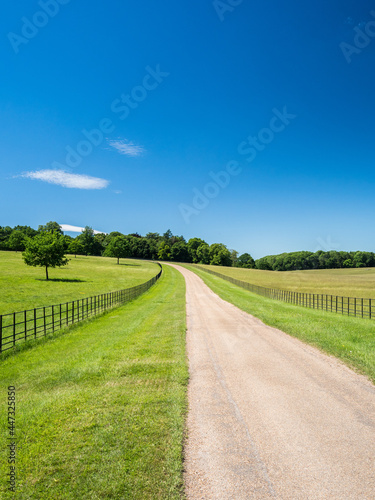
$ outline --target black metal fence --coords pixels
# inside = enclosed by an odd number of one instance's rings
[[[161,268],[158,274],[146,282],[130,288],[75,300],[75,301],[42,307],[32,309],[3,315],[0,315],[0,353],[14,347],[17,343],[39,338],[63,328],[101,313],[105,311],[130,301],[139,296],[149,289],[160,277],[162,273],[162,266],[158,264]]]
[[[222,274],[200,266],[195,266],[200,269],[211,274],[215,275],[236,285],[262,296],[310,308],[333,312],[345,315],[371,319],[375,319],[375,299],[350,297],[292,291],[273,288],[268,288],[248,283]]]

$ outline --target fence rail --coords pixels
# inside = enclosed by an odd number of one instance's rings
[[[98,314],[130,301],[139,296],[149,289],[160,277],[162,273],[162,267],[159,263],[160,269],[158,274],[146,282],[130,288],[98,295],[84,298],[69,302],[26,310],[3,315],[0,315],[0,353],[15,347],[17,343],[39,338]]]
[[[337,313],[345,315],[370,319],[375,319],[375,299],[338,296],[332,295],[301,292],[264,287],[245,282],[222,274],[200,266],[195,266],[206,272],[210,273],[259,295],[269,298],[279,300],[301,306],[316,309]]]

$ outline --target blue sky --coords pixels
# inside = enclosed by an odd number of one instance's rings
[[[0,225],[28,225],[35,227],[50,220],[78,226],[88,225],[105,232],[165,232],[169,227],[174,234],[201,237],[209,243],[219,242],[257,257],[286,251],[328,249],[375,251],[374,215],[375,5],[371,1],[319,0],[308,5],[295,1],[225,0],[153,1],[149,0],[93,2],[86,0],[20,0],[4,3],[0,20],[0,55],[2,63],[0,99],[1,134],[0,139],[1,177]]]

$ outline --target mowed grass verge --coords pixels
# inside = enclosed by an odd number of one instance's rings
[[[1,498],[14,498],[7,490],[6,477],[8,470],[6,442],[8,437],[6,407],[8,385],[16,386],[17,397],[16,422],[17,446],[17,499],[175,499],[183,497],[182,480],[182,445],[186,407],[186,390],[188,375],[185,353],[185,283],[181,274],[165,265],[162,278],[146,293],[136,300],[83,325],[77,326],[62,336],[6,359],[0,363],[0,374],[2,399],[0,424],[3,446],[1,452]]]
[[[312,270],[298,271],[269,271],[219,266],[211,266],[199,265],[200,267],[209,269],[224,275],[253,284],[269,288],[275,288],[300,292],[366,298],[375,298],[375,268],[339,269]]]
[[[131,287],[147,281],[159,272],[159,267],[154,263],[140,260],[126,259],[120,259],[120,264],[116,265],[117,259],[103,257],[69,256],[69,264],[61,268],[49,269],[50,281],[45,281],[45,269],[27,266],[23,261],[21,253],[0,251],[0,314],[4,314],[42,306],[52,305]]]
[[[352,368],[369,377],[375,383],[375,321],[344,316],[338,314],[305,308],[262,297],[239,287],[199,269],[193,266],[186,265],[185,267],[191,270],[201,277],[208,286],[223,299],[258,318],[268,325],[275,327],[340,359]]]

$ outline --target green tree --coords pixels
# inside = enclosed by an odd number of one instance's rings
[[[150,244],[150,240],[142,237],[138,237],[131,235],[127,235],[126,238],[128,241],[131,252],[130,256],[134,258],[147,259],[151,258],[153,253]]]
[[[239,252],[233,249],[231,250],[230,251],[231,260],[232,264],[230,264],[234,267],[238,267],[238,258]]]
[[[199,238],[192,238],[188,241],[187,245],[190,258],[191,262],[196,263],[198,263],[200,260],[197,254],[197,251],[200,246],[207,243],[205,241]]]
[[[238,265],[239,267],[248,268],[255,268],[255,262],[254,260],[249,253],[245,253],[241,255],[240,255],[238,259]]]
[[[196,252],[197,258],[199,263],[205,264],[209,264],[210,262],[210,249],[208,244],[207,243],[203,243],[198,247]]]
[[[170,260],[171,255],[170,252],[170,246],[164,241],[163,240],[160,244],[158,252],[158,258],[161,260]]]
[[[78,241],[82,244],[84,251],[85,256],[89,255],[94,255],[95,253],[95,242],[94,233],[93,229],[89,226],[86,226],[82,232],[79,236],[77,236]]]
[[[224,244],[214,243],[209,247],[210,263],[212,265],[231,266],[232,264],[231,256],[230,252]]]
[[[149,233],[151,232],[147,233],[145,238],[148,244],[150,258],[156,260],[158,257],[158,248],[162,238],[159,233]]]
[[[173,236],[173,234],[171,230],[169,228],[163,235],[163,240],[167,243],[169,243],[170,240]]]
[[[120,236],[116,236],[111,239],[104,252],[103,256],[113,257],[117,258],[117,264],[119,264],[119,258],[126,258],[131,255],[131,251],[130,247],[129,242],[125,236],[121,235]]]
[[[67,253],[75,255],[76,258],[77,254],[82,255],[84,254],[84,250],[83,246],[80,242],[80,241],[75,238],[70,242],[67,251]]]
[[[12,232],[12,228],[8,226],[4,227],[0,226],[0,249],[2,250],[6,250],[9,248],[8,245],[9,238]]]
[[[94,238],[97,245],[103,249],[104,249],[107,243],[108,243],[106,239],[108,235],[107,235],[104,233],[98,233],[94,235]]]
[[[273,256],[266,256],[256,260],[256,268],[262,270],[272,270],[273,258]]]
[[[231,256],[229,250],[227,249],[225,250],[221,250],[212,257],[210,263],[212,265],[226,266],[230,267],[232,264]]]
[[[29,226],[18,225],[14,227],[13,230],[17,230],[21,231],[24,235],[26,237],[33,237],[39,232]]]
[[[56,234],[46,232],[42,232],[33,238],[29,238],[26,243],[26,247],[23,253],[23,259],[27,265],[36,267],[38,266],[45,267],[47,281],[49,279],[48,272],[48,268],[50,267],[54,268],[63,266],[68,264],[68,260],[65,256],[65,248],[64,239]]]
[[[190,257],[189,255],[188,248],[186,243],[180,241],[180,242],[175,243],[171,248],[171,260],[177,262],[188,262]]]
[[[350,268],[354,267],[353,262],[351,259],[346,259],[343,263],[343,267],[346,268]]]
[[[152,233],[153,232],[150,232],[146,234],[145,238],[149,240],[159,241],[161,238],[160,234],[156,232]]]
[[[9,237],[8,243],[9,249],[17,251],[21,251],[25,250],[26,240],[24,233],[19,230],[13,230]]]
[[[53,221],[49,221],[44,225],[39,225],[38,230],[38,232],[46,232],[54,234],[62,235],[63,233],[60,226],[57,222]]]
[[[355,267],[372,267],[375,265],[374,258],[374,254],[370,252],[366,252],[358,251],[354,253],[353,259],[353,263]]]
[[[73,237],[69,235],[63,234],[64,243],[66,250],[67,250],[70,244],[74,239]]]

